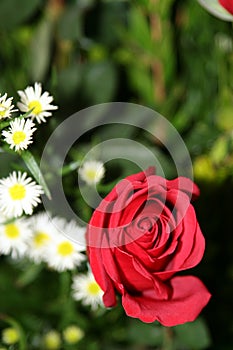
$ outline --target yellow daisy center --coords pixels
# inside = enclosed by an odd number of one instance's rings
[[[7,110],[7,108],[2,104],[0,104],[0,116],[3,117],[4,117]]]
[[[19,237],[20,233],[19,229],[18,228],[15,224],[7,224],[5,227],[5,233],[8,238],[14,239]]]
[[[34,243],[36,247],[40,247],[46,244],[49,239],[49,235],[43,232],[38,231],[35,235],[33,241],[34,239]]]
[[[26,195],[26,191],[25,186],[24,186],[21,184],[17,184],[13,185],[13,186],[9,188],[9,193],[12,200],[22,200]]]
[[[43,110],[42,106],[40,102],[41,101],[36,100],[32,100],[34,101],[29,102],[28,106],[29,110],[33,109],[32,112],[32,113],[37,115],[40,114]]]
[[[98,295],[101,289],[100,289],[99,285],[95,282],[90,282],[87,287],[87,289],[90,295]]]
[[[12,138],[15,145],[17,145],[24,141],[26,137],[26,133],[23,131],[17,131],[13,134]]]
[[[86,176],[88,179],[93,181],[93,179],[94,181],[97,175],[97,171],[94,169],[89,169],[87,170],[86,171]]]
[[[66,256],[70,255],[74,252],[74,248],[72,244],[69,242],[63,242],[59,244],[57,250],[59,255],[60,254],[62,256]]]

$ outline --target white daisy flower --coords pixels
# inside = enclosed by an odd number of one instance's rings
[[[10,127],[8,131],[3,129],[2,134],[5,138],[4,140],[9,144],[11,149],[15,149],[15,151],[23,150],[28,148],[28,145],[32,143],[32,135],[36,129],[37,128],[34,128],[35,124],[29,119],[28,120],[17,118],[10,122]]]
[[[58,271],[72,270],[78,266],[81,262],[85,260],[85,256],[80,252],[84,251],[83,245],[75,243],[64,235],[69,235],[69,229],[70,225],[64,219],[58,218],[53,218],[52,222],[56,227],[57,231],[52,240],[46,248],[46,260],[49,266],[50,267]]]
[[[14,109],[14,104],[13,106],[12,101],[13,97],[7,98],[7,93],[5,93],[2,97],[0,93],[0,119],[10,118],[12,113],[16,111],[18,110],[16,109]]]
[[[28,220],[32,230],[33,234],[31,238],[28,242],[28,249],[27,254],[35,263],[39,263],[46,260],[45,258],[46,252],[46,248],[48,244],[52,242],[53,238],[57,233],[57,230],[48,214],[45,212],[41,212],[41,213],[31,216]]]
[[[41,186],[36,184],[31,177],[27,177],[27,173],[25,172],[23,173],[15,171],[7,177],[0,180],[0,209],[5,216],[10,217],[18,217],[24,213],[31,215],[33,211],[33,207],[36,207],[41,201],[39,197],[43,194],[43,190]]]
[[[59,235],[48,246],[46,250],[46,260],[48,264],[48,266],[60,272],[63,271],[68,270],[72,270],[78,266],[81,262],[85,260],[84,256],[73,242],[67,239],[66,239],[61,235]]]
[[[11,222],[5,223],[0,223],[0,253],[6,255],[11,254],[12,258],[22,257],[25,253],[27,249],[27,243],[30,238],[32,234],[29,225],[28,221],[22,218],[21,218]]]
[[[80,251],[85,251],[86,249],[86,236],[85,238],[86,231],[86,227],[82,227],[77,224],[74,220],[67,222],[64,218],[60,218],[56,217],[55,225],[57,225],[57,229],[58,229],[60,233],[70,240],[73,241]]]
[[[103,296],[103,292],[100,287],[95,280],[93,275],[91,271],[87,271],[89,272],[87,274],[77,275],[73,277],[72,289],[73,289],[72,295],[75,300],[80,301],[85,305],[90,305],[93,310],[97,310],[98,306],[103,306],[102,298]]]
[[[94,185],[100,182],[103,178],[105,173],[105,169],[103,163],[99,161],[94,160],[90,160],[83,163],[83,165],[79,168],[78,172],[83,181],[84,181],[89,185]]]
[[[42,88],[41,84],[36,82],[32,88],[32,86],[28,86],[24,91],[18,91],[21,101],[17,103],[18,108],[23,112],[29,112],[31,109],[32,111],[29,116],[33,117],[32,118],[32,119],[36,119],[39,124],[42,122],[46,122],[46,118],[51,116],[52,115],[51,110],[56,110],[58,107],[50,103],[53,101],[53,97],[49,95],[50,94],[46,91],[42,93]]]

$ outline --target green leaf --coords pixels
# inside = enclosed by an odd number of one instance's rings
[[[143,7],[148,8],[150,4],[150,1],[148,0],[136,0],[135,3],[140,5],[141,6],[145,6]]]
[[[134,320],[130,322],[128,332],[128,339],[131,343],[140,345],[157,346],[162,344],[163,340],[163,328],[155,324],[149,324],[141,323],[143,322],[136,320]]]
[[[20,287],[24,287],[32,282],[37,278],[39,274],[42,270],[43,269],[43,265],[41,264],[29,264],[27,269],[20,275],[16,281],[16,285]]]
[[[42,0],[19,0],[21,1],[15,0],[7,0],[3,1],[0,1],[0,28],[4,30],[7,30],[12,29],[29,18],[37,10],[39,6],[42,2]]]
[[[104,61],[93,64],[86,65],[85,75],[84,73],[83,89],[88,97],[92,103],[100,103],[109,102],[112,98],[114,94],[116,86],[117,80],[116,71],[114,65],[108,61],[102,62]]]
[[[199,318],[192,323],[188,323],[174,327],[173,328],[174,331],[178,342],[181,346],[186,347],[197,350],[200,349],[204,349],[210,346],[211,342],[210,335],[207,327],[203,319]]]
[[[132,87],[143,99],[146,103],[147,105],[152,106],[153,106],[155,99],[153,82],[151,74],[150,69],[145,66],[138,66],[133,63],[132,63],[128,70],[128,73],[131,81]]]
[[[225,131],[232,130],[233,128],[232,108],[232,103],[228,105],[226,105],[226,104],[220,108],[216,117],[216,123],[219,128]]]
[[[27,150],[22,152],[21,151],[20,155],[24,161],[30,171],[36,180],[42,187],[45,193],[49,199],[51,199],[51,195],[43,176],[37,163],[35,159],[31,153]]]
[[[210,153],[210,157],[213,162],[218,165],[220,163],[226,159],[228,152],[228,139],[225,137],[221,137],[217,139],[212,148]]]
[[[58,81],[57,86],[59,95],[63,98],[65,98],[64,97],[68,99],[76,95],[81,82],[82,74],[82,67],[80,64],[76,63],[74,64],[69,64],[69,66],[58,73],[58,78],[57,76]]]
[[[68,174],[78,169],[79,166],[81,162],[79,161],[75,161],[63,167],[61,173],[63,176]]]
[[[58,29],[59,34],[62,39],[71,40],[76,40],[80,38],[82,34],[82,30],[81,13],[79,9],[76,5],[74,5],[66,8],[66,10],[61,18],[59,22]]]
[[[4,129],[5,128],[10,125],[10,124],[13,120],[17,118],[17,119],[21,119],[25,118],[29,116],[33,109],[32,109],[27,112],[23,114],[21,114],[18,116],[12,117],[6,121],[0,123],[0,130]]]
[[[79,9],[84,10],[85,10],[92,6],[95,2],[95,0],[78,0],[80,1],[76,1],[76,3]]]
[[[149,24],[145,15],[139,8],[135,7],[134,6],[131,10],[129,20],[130,25],[130,29],[133,40],[142,48],[149,52],[153,52],[154,45],[150,30]]]
[[[51,53],[52,31],[53,27],[52,23],[49,18],[46,18],[41,21],[37,27],[35,32],[32,38],[30,54],[30,72],[32,81],[43,81],[44,78],[49,66],[51,57]]]

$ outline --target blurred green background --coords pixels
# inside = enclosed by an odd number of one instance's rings
[[[202,313],[203,318],[193,326],[184,326],[174,331],[174,342],[169,337],[163,348],[160,341],[161,333],[154,325],[146,325],[124,317],[120,307],[97,317],[83,310],[76,310],[72,303],[68,315],[61,315],[66,299],[66,289],[57,297],[58,279],[58,275],[51,271],[41,274],[31,283],[20,283],[20,275],[26,267],[17,265],[1,257],[0,280],[0,311],[16,319],[30,335],[50,327],[58,328],[66,324],[66,317],[82,326],[89,335],[89,339],[83,341],[76,347],[67,347],[67,349],[181,349],[233,350],[233,237],[232,222],[233,214],[233,53],[232,24],[220,20],[209,14],[194,0],[121,0],[0,0],[0,92],[17,98],[17,91],[36,81],[42,82],[44,87],[54,96],[55,104],[59,104],[59,110],[49,122],[41,126],[34,151],[39,155],[47,138],[59,122],[75,112],[89,106],[103,102],[122,101],[136,103],[150,107],[166,117],[177,129],[186,143],[193,161],[195,180],[201,190],[201,196],[195,204],[198,216],[207,244],[205,257],[193,273],[201,277],[213,295],[212,300]],[[40,288],[47,282],[50,288]],[[159,145],[154,145],[157,151],[161,151]],[[29,349],[35,348],[29,344]],[[5,326],[2,320],[1,327]]]

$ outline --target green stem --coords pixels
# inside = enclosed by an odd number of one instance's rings
[[[172,329],[168,327],[164,327],[163,330],[163,343],[162,350],[172,350],[174,349],[173,344],[173,334]]]
[[[61,329],[65,327],[68,322],[69,324],[72,311],[70,307],[71,306],[70,299],[70,290],[71,280],[71,276],[70,272],[66,271],[60,274],[60,282],[59,301],[60,306],[61,304],[61,309],[60,316],[61,314],[60,323],[60,327]]]
[[[11,122],[15,119],[24,119],[28,117],[31,113],[33,109],[31,109],[31,110],[24,114],[20,114],[19,116],[12,117],[6,121],[1,122],[0,125],[0,130],[1,130],[9,126]]]
[[[70,273],[67,271],[63,271],[65,272],[60,273],[60,295],[61,299],[64,299],[64,296],[67,296],[69,292],[70,288],[70,278],[71,280]]]

